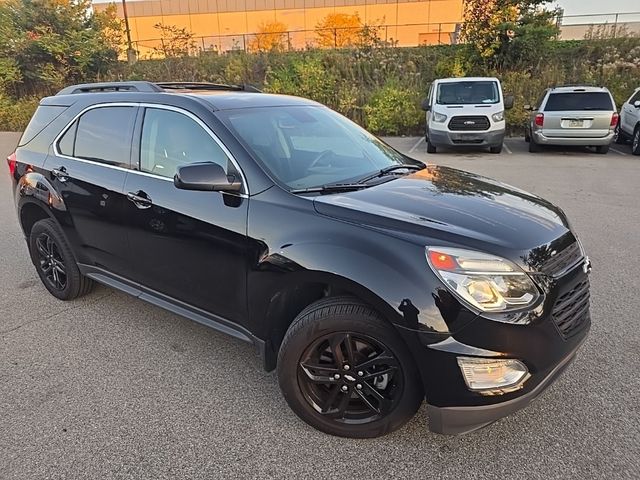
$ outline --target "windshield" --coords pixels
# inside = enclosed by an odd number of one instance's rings
[[[494,104],[500,102],[500,97],[497,82],[493,81],[460,81],[456,82],[439,83],[437,91],[436,103],[446,105],[454,104],[458,105],[463,104]]]
[[[573,92],[569,93],[554,93],[550,95],[544,108],[545,111],[575,111],[588,110],[615,111],[610,95],[605,92]]]
[[[408,163],[403,156],[351,121],[327,108],[312,106],[283,107],[242,109],[218,112],[219,116],[257,160],[278,180],[292,189],[302,189],[357,180],[389,166]]]

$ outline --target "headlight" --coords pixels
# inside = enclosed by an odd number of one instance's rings
[[[500,111],[500,112],[495,113],[492,115],[492,119],[496,122],[499,122],[504,120],[504,111]]]
[[[433,114],[433,120],[436,122],[442,123],[443,122],[447,119],[447,116],[445,115],[434,111]]]
[[[534,305],[540,296],[538,290],[528,275],[512,262],[506,259],[477,251],[455,248],[433,247],[427,247],[426,252],[429,265],[451,291],[476,310],[483,312],[505,312],[524,308]]]

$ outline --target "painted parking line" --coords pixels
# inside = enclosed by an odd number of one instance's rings
[[[425,137],[420,137],[420,138],[413,147],[409,150],[409,154],[414,152],[417,148],[425,139]]]
[[[513,153],[509,147],[508,147],[506,143],[503,143],[503,147],[506,151],[508,154],[512,154]]]
[[[628,155],[626,153],[618,150],[612,147],[610,147],[610,150],[624,156]]]

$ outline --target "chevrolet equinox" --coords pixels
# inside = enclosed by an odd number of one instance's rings
[[[121,82],[70,86],[42,101],[8,162],[14,188],[17,213],[34,267],[47,290],[60,300],[71,300],[89,292],[96,281],[257,346],[266,371],[275,370],[285,400],[300,418],[321,431],[348,437],[376,437],[395,430],[412,417],[426,397],[430,429],[438,433],[457,434],[481,428],[527,405],[552,383],[576,355],[589,330],[589,260],[562,210],[541,198],[493,180],[443,166],[426,165],[400,153],[330,109],[306,99],[260,93],[253,88],[210,84]]]

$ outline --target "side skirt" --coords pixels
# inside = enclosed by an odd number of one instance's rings
[[[224,318],[185,303],[105,270],[94,266],[83,264],[78,264],[79,269],[82,274],[95,281],[123,292],[205,326],[252,344],[257,348],[264,363],[265,359],[265,341],[256,337],[245,328]]]

